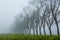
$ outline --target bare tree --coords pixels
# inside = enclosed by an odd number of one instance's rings
[[[50,2],[51,6],[50,4],[51,8],[52,16],[53,16],[57,29],[57,33],[59,36],[59,27],[57,17],[57,13],[59,9],[60,5],[59,7],[60,3],[60,1],[58,0],[54,0],[53,2],[50,0]],[[53,4],[54,2],[54,6]]]
[[[52,33],[51,28],[53,24],[55,24],[57,28],[57,33],[59,36],[59,25],[58,24],[60,23],[58,23],[60,19],[58,19],[60,13],[59,9],[60,10],[59,6],[60,8],[60,1],[58,0],[33,0],[31,1],[29,6],[24,8],[23,11],[23,12],[25,15],[22,22],[20,21],[19,23],[18,19],[19,21],[20,19],[18,17],[17,24],[18,22],[20,27],[20,24],[21,26],[24,30],[24,32],[26,32],[30,34],[31,34],[31,30],[33,30],[33,34],[39,34],[40,33],[41,35],[41,27],[43,27],[44,35],[46,35],[46,28],[45,30],[46,26],[46,24],[49,30],[50,35],[52,35]],[[23,24],[21,24],[21,23],[22,23]],[[39,29],[39,30],[38,31],[38,29]],[[18,28],[19,28],[19,27],[18,27]]]

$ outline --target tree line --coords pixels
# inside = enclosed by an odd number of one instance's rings
[[[18,18],[17,16],[14,24],[15,24],[15,30],[13,31],[19,32],[23,30],[24,35],[25,34],[29,33],[28,34],[34,33],[32,34],[38,34],[36,35],[41,34],[39,35],[43,34],[41,32],[42,30],[41,29],[43,28],[44,35],[48,35],[46,33],[46,28],[47,26],[49,30],[49,34],[52,35],[52,33],[51,26],[52,28],[54,24],[55,25],[57,30],[57,35],[59,35],[60,33],[59,32],[59,28],[60,18],[59,20],[60,14],[60,0],[31,0],[29,4],[29,6],[28,6],[24,8],[23,7],[22,15],[18,15]],[[17,30],[19,31],[16,31]]]

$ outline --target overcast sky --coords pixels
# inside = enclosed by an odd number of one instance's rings
[[[27,0],[0,0],[0,33],[6,33],[7,31],[7,29],[9,29],[10,24],[14,21],[14,17],[20,13],[23,7],[27,6],[29,1]],[[9,31],[10,30],[8,30],[8,31]]]

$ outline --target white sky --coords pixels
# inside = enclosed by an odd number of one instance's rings
[[[21,12],[22,8],[26,6],[27,5],[29,1],[27,0],[0,0],[0,33],[6,33],[8,28],[9,28],[9,26],[13,21],[15,16]]]

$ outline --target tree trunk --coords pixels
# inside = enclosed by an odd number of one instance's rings
[[[44,35],[46,35],[45,28],[45,20],[43,25]]]
[[[38,25],[36,23],[36,33],[38,36]]]
[[[57,35],[59,35],[59,28],[58,24],[57,19],[58,18],[54,17],[57,29]]]
[[[33,27],[33,33],[35,36],[35,29]]]
[[[41,27],[39,27],[39,32],[41,36]]]
[[[49,28],[49,32],[51,36],[52,35],[51,28],[52,27],[47,27]]]

